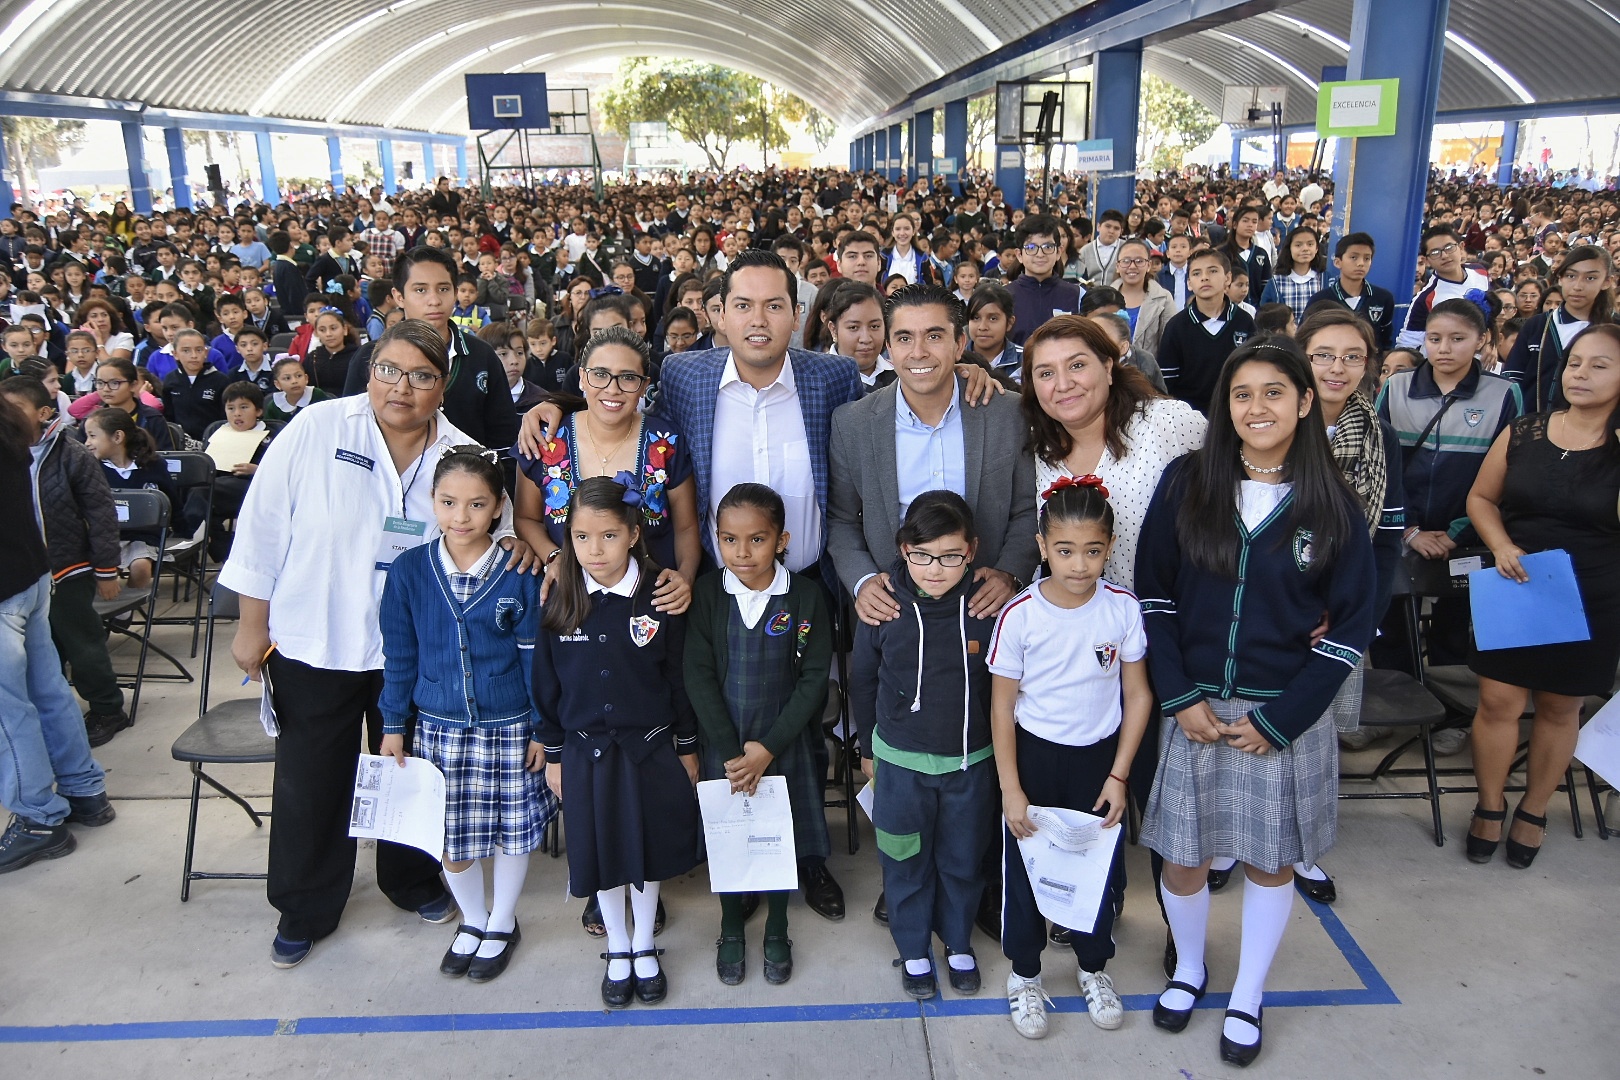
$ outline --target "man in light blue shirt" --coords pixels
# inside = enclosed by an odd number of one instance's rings
[[[946,365],[940,378],[938,372],[929,371],[917,381],[942,382],[942,386],[917,395],[914,407],[912,387],[903,373],[900,377],[902,392],[896,395],[895,424],[895,452],[899,490],[899,514],[902,519],[912,501],[925,491],[945,489],[961,494],[966,491],[964,438],[960,398],[953,367]],[[940,398],[945,402],[942,415],[937,404]]]

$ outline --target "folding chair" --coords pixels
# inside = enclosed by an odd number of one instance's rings
[[[169,557],[173,575],[173,600],[180,603],[180,584],[185,582],[188,601],[195,587],[194,609],[190,616],[170,616],[157,619],[158,625],[191,625],[193,629],[190,656],[196,658],[203,615],[203,600],[206,582],[208,541],[210,537],[216,471],[213,460],[204,453],[193,451],[172,451],[161,453],[173,481],[185,499],[193,489],[205,489],[204,523],[194,535],[180,538],[170,546]]]
[[[274,334],[267,345],[267,354],[272,357],[285,353],[295,339],[295,334],[290,332]]]
[[[259,717],[260,699],[254,698],[227,701],[210,708],[208,700],[216,620],[239,618],[239,599],[236,593],[215,583],[211,593],[204,640],[198,718],[174,743],[170,751],[174,760],[188,763],[192,776],[188,824],[184,855],[181,900],[187,903],[192,880],[265,880],[267,873],[204,872],[193,869],[201,784],[206,784],[242,808],[256,827],[262,827],[262,818],[271,815],[269,810],[258,811],[244,798],[204,771],[204,764],[261,764],[275,761],[276,741],[265,733]]]
[[[167,426],[169,431],[171,445],[176,453],[187,449],[187,437],[182,426],[177,423],[169,422]]]
[[[151,642],[151,630],[156,621],[153,616],[158,596],[163,556],[168,536],[170,508],[167,496],[154,489],[119,489],[112,493],[122,536],[158,534],[157,563],[150,583],[144,590],[127,587],[111,600],[95,599],[93,607],[107,631],[140,642],[140,652],[134,673],[118,673],[119,684],[133,690],[128,715],[133,723],[136,716],[143,682],[149,677],[190,680],[191,676],[176,658]],[[148,654],[154,650],[176,666],[180,676],[147,676],[146,669]]]
[[[853,855],[858,852],[860,845],[855,785],[857,739],[845,689],[849,681],[845,643],[853,638],[853,633],[846,634],[852,612],[848,605],[846,595],[840,587],[838,602],[833,605],[834,658],[838,673],[836,681],[829,678],[827,703],[823,713],[822,726],[824,738],[832,742],[836,752],[833,763],[836,778],[834,782],[843,788],[842,798],[824,799],[824,806],[844,808],[845,812],[848,852]]]

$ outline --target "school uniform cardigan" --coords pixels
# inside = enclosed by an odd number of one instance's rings
[[[534,701],[540,718],[539,733],[549,763],[560,763],[565,739],[581,736],[588,745],[615,742],[636,762],[644,761],[673,730],[677,753],[696,753],[697,721],[686,693],[684,676],[685,636],[684,617],[654,611],[652,599],[657,577],[650,566],[643,569],[633,598],[605,592],[592,593],[585,623],[573,633],[560,635],[541,628],[536,640],[532,679]],[[632,626],[646,627],[652,621],[651,637],[637,646]]]
[[[384,683],[379,703],[386,734],[404,733],[413,712],[434,723],[455,728],[527,725],[536,738],[538,726],[531,693],[531,657],[541,617],[537,577],[507,568],[504,556],[464,605],[455,599],[441,561],[438,540],[401,552],[388,571],[380,611],[384,658]]]
[[[1212,395],[1221,369],[1229,355],[1256,333],[1252,316],[1227,300],[1220,316],[1225,321],[1220,330],[1212,333],[1206,328],[1205,319],[1194,303],[1172,316],[1166,325],[1155,355],[1170,395],[1186,402],[1207,416]]]
[[[685,660],[690,677],[686,687],[705,741],[725,761],[744,753],[722,690],[730,674],[726,646],[729,617],[736,600],[723,589],[723,572],[714,572],[697,580],[689,608]],[[825,704],[826,682],[832,656],[832,624],[819,585],[799,575],[791,575],[787,594],[772,598],[762,619],[784,608],[789,612],[794,632],[807,626],[795,670],[801,677],[775,722],[760,741],[775,758],[785,752],[808,724],[819,724]],[[806,680],[802,676],[806,671],[820,676]]]
[[[1176,532],[1176,520],[1188,480],[1189,454],[1169,464],[1150,505],[1139,542],[1135,578],[1149,641],[1149,668],[1166,717],[1208,696],[1224,700],[1237,697],[1263,702],[1249,714],[1256,729],[1278,749],[1286,748],[1322,716],[1372,638],[1378,617],[1374,555],[1361,506],[1346,494],[1346,512],[1351,525],[1331,566],[1312,574],[1312,535],[1290,521],[1295,502],[1291,492],[1253,532],[1239,523],[1238,577],[1226,578],[1191,564],[1182,554]],[[1322,622],[1325,610],[1330,633],[1311,647],[1311,631]]]
[[[1502,367],[1501,375],[1516,384],[1529,399],[1527,412],[1551,411],[1566,406],[1561,384],[1561,378],[1567,357],[1567,350],[1555,327],[1554,318],[1560,324],[1574,321],[1561,306],[1553,312],[1538,312],[1525,323]]]
[[[1379,348],[1386,351],[1394,347],[1395,335],[1394,326],[1395,300],[1393,294],[1388,290],[1365,281],[1358,297],[1359,303],[1353,307],[1348,303],[1349,299],[1343,290],[1342,279],[1336,277],[1311,297],[1304,310],[1308,311],[1318,303],[1328,302],[1352,311],[1361,316],[1372,324]]]

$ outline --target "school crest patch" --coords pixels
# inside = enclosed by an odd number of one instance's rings
[[[633,642],[638,647],[644,647],[652,640],[658,631],[660,625],[659,621],[645,615],[633,617],[630,621],[630,629]]]
[[[498,629],[508,631],[517,625],[523,614],[521,603],[516,598],[508,597],[502,597],[497,602],[495,609],[495,623]]]
[[[1313,546],[1313,536],[1310,531],[1303,528],[1296,530],[1292,542],[1292,553],[1297,569],[1303,572],[1308,569],[1314,557]]]
[[[766,624],[766,634],[773,637],[785,635],[793,626],[793,620],[790,612],[783,610],[772,614]]]
[[[1094,645],[1094,654],[1102,670],[1106,672],[1111,670],[1118,655],[1119,647],[1117,643],[1107,642]]]
[[[1367,315],[1370,320],[1376,323],[1383,317],[1384,311],[1383,305],[1372,305],[1367,310]]]
[[[481,393],[488,393],[488,371],[481,371],[476,375],[475,382],[478,389]]]
[[[1464,410],[1464,420],[1466,425],[1471,428],[1476,427],[1483,421],[1485,410],[1476,408],[1472,408]]]
[[[1233,335],[1233,340],[1234,346],[1242,346],[1248,340],[1249,336],[1248,332],[1236,331]]]
[[[796,635],[796,641],[797,649],[801,655],[807,644],[808,637],[812,627],[812,623],[807,620],[798,624]]]

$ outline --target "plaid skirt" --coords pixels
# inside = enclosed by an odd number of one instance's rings
[[[530,739],[527,725],[451,727],[419,719],[414,753],[438,767],[446,778],[446,822],[445,857],[452,862],[493,856],[497,845],[507,854],[525,854],[540,848],[543,831],[557,813],[557,802],[540,774],[525,770],[525,759]]]
[[[1338,693],[1328,707],[1328,715],[1332,716],[1336,731],[1340,733],[1354,732],[1360,729],[1363,690],[1367,660],[1364,656],[1343,683]]]
[[[1338,781],[1337,735],[1331,708],[1288,748],[1259,755],[1241,751],[1223,742],[1203,744],[1188,739],[1177,722],[1166,716],[1161,737],[1161,757],[1141,830],[1141,842],[1177,866],[1196,866],[1215,857],[1229,857],[1271,874],[1294,862],[1317,863],[1336,840]],[[1205,699],[1218,720],[1235,721],[1260,705],[1258,701]]]

